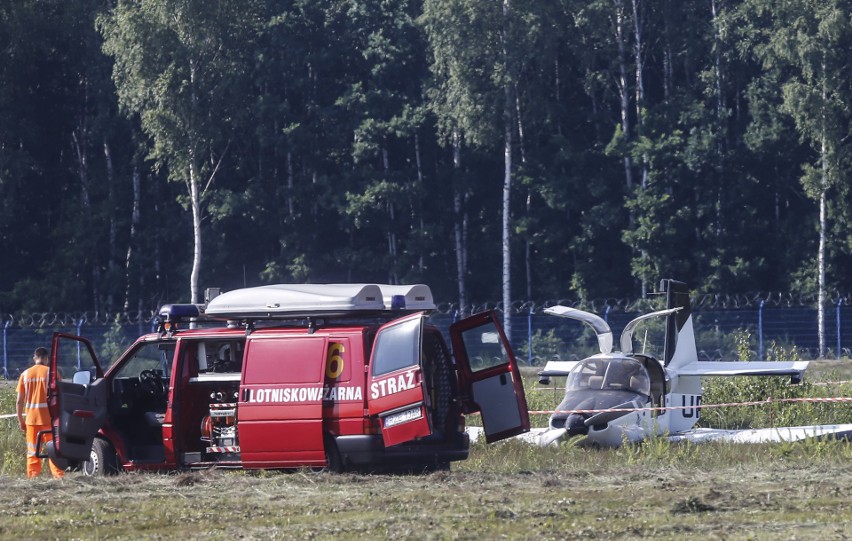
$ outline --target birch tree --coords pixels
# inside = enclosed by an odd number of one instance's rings
[[[501,147],[503,170],[501,185],[501,226],[502,296],[507,334],[511,332],[510,314],[512,302],[512,211],[513,151],[515,128],[515,91],[519,71],[526,49],[518,29],[523,19],[510,0],[503,0],[499,3],[481,1],[473,3],[456,0],[428,0],[424,5],[423,23],[433,52],[432,68],[434,83],[430,104],[438,119],[439,129],[445,140],[466,141],[477,147]]]
[[[253,38],[258,6],[253,2],[182,0],[120,0],[109,14],[99,19],[99,27],[105,39],[104,51],[115,59],[113,74],[121,106],[128,115],[139,118],[142,128],[152,141],[151,156],[157,167],[167,168],[170,178],[185,184],[184,205],[192,214],[193,253],[189,285],[191,302],[200,302],[199,279],[202,266],[202,224],[205,213],[204,205],[225,158],[233,135],[233,122],[241,112],[239,77],[250,64],[246,53]]]
[[[762,80],[774,80],[780,83],[780,111],[792,119],[801,140],[810,146],[815,156],[813,160],[802,164],[801,180],[806,192],[818,205],[817,229],[819,238],[814,272],[816,276],[818,313],[818,339],[820,355],[826,351],[825,311],[827,299],[827,263],[829,218],[828,211],[828,195],[838,189],[846,176],[841,165],[844,153],[848,151],[852,118],[852,68],[848,61],[848,52],[852,47],[852,2],[835,0],[798,0],[791,2],[749,2],[749,13],[767,21],[760,31],[761,40],[754,46],[754,52],[769,75]]]

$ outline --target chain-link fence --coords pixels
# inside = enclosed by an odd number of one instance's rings
[[[804,359],[849,357],[852,349],[852,306],[842,297],[825,309],[825,351],[819,355],[818,316],[816,308],[802,305],[806,299],[777,296],[728,297],[708,295],[692,299],[697,346],[700,360],[736,360],[746,356],[753,360],[800,358]],[[567,359],[582,358],[596,352],[595,337],[582,323],[542,314],[543,308],[556,304],[568,305],[597,313],[606,319],[617,335],[627,322],[637,316],[662,307],[659,299],[633,301],[609,299],[586,303],[561,300],[539,304],[525,303],[515,305],[507,325],[515,354],[522,363],[537,366],[555,357]],[[22,370],[29,366],[34,349],[39,346],[49,347],[53,332],[82,335],[92,341],[102,359],[114,359],[139,336],[153,330],[153,313],[113,315],[71,314],[36,314],[20,317],[5,316],[2,320],[2,376],[7,379],[16,378]],[[651,321],[634,335],[641,351],[661,357],[663,320]],[[460,317],[455,305],[445,304],[432,313],[429,320],[446,333],[450,324]],[[470,307],[468,313],[500,308],[499,304],[485,304]]]

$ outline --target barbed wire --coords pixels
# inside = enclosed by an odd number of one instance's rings
[[[131,313],[127,312],[108,313],[92,312],[52,312],[21,314],[2,314],[2,327],[35,328],[68,327],[74,327],[82,325],[107,326],[115,324],[122,325],[128,324],[135,325],[149,323],[156,314],[152,311]]]
[[[767,308],[807,308],[814,309],[818,303],[817,293],[800,294],[777,292],[754,292],[756,293],[732,294],[701,293],[691,295],[691,307],[696,311],[755,309],[762,307]],[[585,299],[567,298],[538,301],[514,301],[511,305],[510,314],[541,313],[545,308],[556,305],[561,305],[598,313],[629,313],[650,311],[663,308],[665,303],[663,295],[653,295],[646,298],[613,298]],[[472,303],[466,307],[465,313],[473,313],[493,309],[506,313],[501,302],[488,302],[484,303]],[[826,307],[846,305],[852,307],[852,294],[842,294],[836,292],[826,300]],[[438,306],[437,312],[447,314],[458,311],[458,303],[443,303]]]
[[[131,312],[46,312],[15,314],[0,314],[0,327],[29,328],[74,327],[82,325],[105,326],[114,325],[134,325],[150,323],[156,315],[156,310]],[[815,308],[817,304],[817,294],[798,294],[778,292],[758,292],[742,294],[726,294],[704,293],[690,296],[693,311],[712,311],[766,308]],[[599,314],[646,312],[663,308],[664,298],[661,294],[644,298],[611,298],[586,299],[566,298],[537,301],[525,300],[513,301],[509,313],[513,315],[540,314],[548,307],[561,305],[584,310]],[[503,302],[474,302],[467,305],[462,313],[459,309],[459,303],[445,302],[436,304],[435,314],[458,316],[492,310],[505,313]],[[852,306],[852,294],[833,293],[826,302],[826,307],[839,306]]]

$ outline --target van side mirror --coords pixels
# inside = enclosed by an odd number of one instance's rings
[[[92,375],[90,371],[86,370],[87,371],[82,371],[76,372],[73,376],[72,382],[76,384],[82,384],[86,385],[90,384],[92,379]]]

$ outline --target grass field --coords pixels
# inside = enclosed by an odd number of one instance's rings
[[[852,444],[841,441],[810,441],[793,444],[742,445],[671,443],[662,438],[619,449],[589,448],[574,442],[543,450],[517,442],[473,446],[469,461],[454,463],[452,471],[410,476],[210,471],[169,474],[130,474],[92,479],[71,472],[63,481],[23,479],[23,438],[12,420],[3,420],[0,438],[0,487],[0,539],[184,539],[197,537],[255,539],[576,539],[847,539],[852,531]],[[811,386],[796,389],[821,396],[852,394],[847,384],[829,383],[849,377],[848,364],[815,365],[807,372]],[[787,392],[785,383],[771,382],[759,387],[732,381],[712,391],[721,399],[744,392]],[[815,422],[852,422],[848,404],[809,411]],[[534,391],[535,384],[528,381],[531,409],[555,406],[552,390]],[[753,425],[794,415],[783,410],[737,414]],[[0,387],[0,413],[11,412],[10,383]]]
[[[408,476],[296,473],[191,472],[173,475],[133,474],[93,479],[74,474],[59,482],[45,479],[30,482],[18,476],[0,476],[1,539],[185,539],[198,537],[253,539],[635,539],[651,537],[658,539],[845,539],[852,527],[852,454],[847,444],[777,446],[649,445],[627,450],[584,449],[574,446],[540,450],[514,443],[488,448],[474,447],[472,459],[448,472]]]

